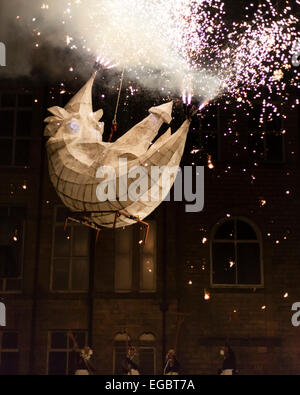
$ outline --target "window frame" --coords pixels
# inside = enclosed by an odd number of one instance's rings
[[[138,352],[140,357],[140,354],[142,349],[143,350],[152,350],[153,352],[153,360],[154,364],[153,368],[154,372],[153,375],[156,375],[157,373],[157,349],[155,345],[151,345],[147,346],[143,344],[138,347]],[[139,360],[140,358],[139,356]]]
[[[89,283],[86,290],[74,290],[70,288],[70,284],[72,284],[72,258],[73,258],[72,254],[68,257],[56,257],[54,253],[55,247],[55,236],[56,228],[63,225],[63,222],[56,221],[58,209],[65,209],[64,205],[56,205],[53,211],[52,232],[51,255],[50,283],[49,286],[50,292],[54,294],[89,294]],[[68,289],[64,290],[57,290],[53,289],[54,267],[54,263],[55,259],[69,259],[68,284]],[[79,224],[68,224],[68,227],[74,229],[72,228],[83,226]],[[90,267],[90,249],[87,257],[89,269]],[[90,273],[88,273],[89,282],[90,280]],[[89,232],[89,243],[91,237]],[[71,243],[73,238],[71,237]]]
[[[140,350],[153,350],[153,359],[154,365],[153,367],[155,376],[157,373],[157,340],[155,334],[151,333],[154,339],[150,341],[141,340],[141,337],[147,333],[144,333],[139,336],[137,341],[133,341],[129,334],[119,332],[114,335],[113,340],[113,367],[112,371],[114,376],[116,373],[116,361],[117,363],[116,353],[117,349],[124,349],[124,358],[125,360],[127,340],[129,344],[136,344],[136,348],[139,359],[140,364]],[[122,338],[124,335],[124,340],[115,340],[120,335]]]
[[[116,355],[117,353],[117,349],[122,349],[124,348],[119,345],[115,344],[117,343],[114,339],[113,350],[113,375],[116,375],[117,369],[117,359]],[[124,350],[125,348],[124,358],[125,360],[126,352],[126,345],[125,343]],[[120,341],[119,343],[121,343]]]
[[[113,364],[112,369],[113,375],[116,375],[116,363],[117,361],[116,354],[117,349],[124,349],[124,359],[125,359],[127,348],[127,342],[128,344],[131,342],[131,338],[129,334],[126,332],[119,332],[114,334],[112,342],[112,346],[113,360],[112,359]],[[119,338],[119,339],[116,338],[120,337]]]
[[[6,330],[4,331],[0,331],[0,366],[1,368],[2,360],[2,354],[5,353],[13,353],[17,354],[18,358],[18,365],[17,372],[14,373],[18,375],[20,366],[19,367],[20,360],[20,356],[19,337],[19,332],[15,330]],[[5,334],[6,333],[13,333],[17,335],[17,344],[19,346],[15,349],[12,348],[10,349],[5,348],[5,349],[2,348],[3,340],[3,334]],[[2,375],[0,372],[0,376]]]
[[[208,155],[211,155],[213,161],[218,163],[222,161],[222,139],[221,128],[222,130],[221,123],[221,113],[220,106],[216,104],[213,106],[216,107],[216,121],[217,127],[212,129],[212,130],[207,129],[203,126],[201,126],[200,143],[202,147],[205,145],[206,134],[210,137],[216,136],[215,137],[217,140],[216,148],[217,150],[216,157],[210,154]]]
[[[68,344],[69,346],[70,339],[68,335],[68,332],[77,333],[84,333],[85,337],[85,346],[89,345],[88,344],[88,331],[86,330],[77,330],[79,329],[73,330],[68,330],[64,329],[60,330],[56,330],[52,330],[48,331],[47,342],[47,354],[46,375],[50,375],[49,371],[50,353],[61,353],[65,352],[67,355],[66,372],[65,376],[69,376],[68,372],[69,366],[68,367],[69,358],[69,354],[73,352],[75,350],[70,348],[64,349],[52,349],[51,347],[51,343],[52,337],[51,339],[52,334],[59,333],[65,333],[67,337]]]
[[[153,352],[153,364],[154,362],[153,369],[154,373],[152,374],[156,375],[157,373],[157,338],[153,332],[147,332],[149,333],[143,332],[139,337],[139,344],[138,349],[139,355],[141,354],[141,350],[152,350]],[[143,336],[146,336],[149,335],[153,337],[153,339],[151,340],[147,340],[143,339]]]
[[[116,269],[116,260],[118,255],[116,252],[116,237],[114,237],[114,290],[113,292],[117,295],[128,295],[132,294],[149,295],[155,295],[158,291],[158,282],[157,284],[158,276],[158,232],[159,228],[157,219],[152,217],[147,221],[149,225],[155,227],[155,250],[153,253],[154,277],[153,282],[154,286],[153,290],[142,289],[142,279],[143,259],[144,255],[143,250],[144,246],[139,245],[138,241],[143,239],[144,235],[144,227],[141,231],[141,224],[131,225],[132,229],[132,245],[131,243],[132,250],[129,262],[131,266],[131,290],[120,290],[116,288],[116,279],[115,275]],[[119,229],[116,231],[120,231]]]
[[[0,294],[10,295],[15,294],[21,294],[23,293],[23,289],[24,267],[25,248],[26,226],[26,214],[24,218],[20,219],[20,223],[22,224],[22,241],[20,259],[21,261],[20,274],[18,277],[14,277],[8,278],[10,277],[2,278],[0,276]],[[21,285],[20,289],[16,290],[6,290],[7,279],[8,280],[17,280],[21,281]],[[9,210],[15,208],[19,206],[8,206],[2,205],[1,208],[6,208]],[[25,212],[27,212],[27,208],[25,207],[24,206]],[[10,218],[10,216],[7,217]]]
[[[134,242],[136,238],[134,226],[130,226],[125,229],[126,230],[118,229],[115,230],[114,239],[114,292],[117,294],[128,294],[132,292],[134,285],[134,280],[133,276],[134,268]],[[130,289],[120,289],[118,286],[116,272],[119,265],[117,261],[120,256],[124,258],[124,256],[127,258],[126,262],[129,266],[128,270],[130,279],[129,278],[130,285]],[[120,254],[117,249],[118,247],[117,239],[119,235],[115,232],[130,232],[130,236],[129,234],[131,246],[129,255],[125,254]]]
[[[0,136],[0,141],[9,141],[12,143],[12,147],[11,164],[6,164],[0,165],[0,169],[7,168],[27,168],[31,167],[31,144],[29,147],[29,151],[28,164],[20,165],[16,164],[16,145],[18,141],[22,141],[31,142],[33,139],[33,133],[35,121],[34,114],[34,102],[32,102],[31,107],[27,106],[19,106],[19,96],[23,95],[32,96],[34,99],[34,91],[29,91],[25,92],[12,90],[13,91],[6,90],[0,91],[0,99],[2,99],[2,96],[6,94],[14,94],[16,97],[15,106],[4,106],[0,105],[0,112],[11,111],[13,112],[13,130],[11,136]],[[17,136],[17,123],[18,113],[22,111],[23,112],[31,112],[32,116],[32,119],[30,135],[26,136]]]
[[[260,158],[252,158],[251,153],[249,156],[251,160],[258,161],[265,165],[278,165],[286,163],[287,159],[286,146],[286,134],[281,133],[285,128],[285,120],[281,115],[280,120],[280,131],[275,129],[269,130],[267,129],[268,124],[268,120],[265,114],[262,125],[260,127],[258,122],[258,126],[252,130],[248,125],[248,129],[250,129],[250,134],[248,137],[248,146],[252,137],[259,138],[263,137],[263,156]],[[267,143],[267,139],[268,135],[275,134],[279,132],[282,140],[282,148],[281,146],[282,154],[282,160],[272,160],[268,159],[268,151],[269,147]],[[276,102],[275,103],[276,106],[280,106],[280,103]]]
[[[239,216],[234,216],[229,218],[224,218],[216,223],[211,231],[210,244],[210,284],[211,288],[219,288],[228,289],[232,288],[237,289],[248,289],[250,288],[263,289],[265,285],[264,282],[264,273],[263,250],[263,244],[262,235],[260,231],[256,225],[252,221],[245,217]],[[236,221],[234,222],[240,221],[244,222],[250,226],[251,226],[257,237],[257,240],[240,240],[236,238],[236,234],[233,240],[217,240],[218,242],[232,244],[236,247],[238,243],[251,244],[258,244],[260,248],[260,268],[261,284],[215,284],[213,281],[214,266],[213,257],[213,249],[215,242],[215,236],[218,229],[224,224],[230,221]],[[237,271],[238,274],[238,268]]]
[[[157,293],[157,282],[158,260],[158,225],[157,221],[153,220],[148,221],[150,228],[149,232],[151,232],[151,227],[155,229],[155,243],[154,250],[152,255],[153,259],[153,282],[154,288],[151,290],[142,288],[143,282],[143,269],[144,259],[147,255],[148,258],[150,256],[145,253],[144,252],[144,244],[139,250],[139,257],[138,261],[139,269],[139,277],[138,290],[140,294],[153,294]],[[144,230],[145,229],[141,230],[139,226],[139,239],[142,239]]]

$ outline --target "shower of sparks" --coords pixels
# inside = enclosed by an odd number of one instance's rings
[[[111,69],[117,66],[117,64],[113,64],[111,61],[99,56],[96,59],[96,65],[98,65],[109,70],[110,69]]]
[[[71,49],[94,55],[105,68],[119,67],[134,75],[139,82],[159,90],[173,94],[181,93],[184,103],[189,105],[194,101],[198,101],[201,111],[211,100],[224,96],[236,100],[238,105],[252,105],[253,100],[264,98],[262,120],[267,112],[270,119],[280,113],[280,109],[271,104],[274,93],[284,102],[288,100],[287,87],[299,88],[299,72],[292,63],[300,38],[297,28],[298,18],[293,14],[290,0],[282,0],[280,8],[275,0],[264,0],[249,4],[244,11],[244,20],[231,22],[226,14],[224,1],[218,0],[52,0],[35,7],[31,20],[36,38],[35,47],[39,46],[38,38],[44,35],[42,26],[62,25],[64,30],[64,43]],[[160,82],[154,82],[159,73]],[[107,59],[114,59],[115,64]]]

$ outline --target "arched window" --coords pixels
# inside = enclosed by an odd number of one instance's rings
[[[118,333],[114,336],[113,359],[113,371],[114,375],[120,375],[124,374],[122,367],[125,357],[127,353],[127,346],[132,345],[136,347],[137,355],[136,353],[135,362],[138,364],[141,375],[156,375],[156,337],[151,333],[144,333],[139,336],[138,340],[133,343],[130,337],[127,333],[123,332],[122,333]]]
[[[144,375],[156,375],[156,337],[151,333],[143,333],[139,338],[140,347],[139,348],[139,358],[141,373]]]
[[[113,371],[114,375],[123,375],[124,373],[122,369],[122,365],[126,356],[127,350],[127,345],[130,341],[130,337],[126,333],[122,332],[124,333],[119,333],[115,335],[114,339],[113,358]]]
[[[212,285],[221,286],[263,286],[262,258],[261,243],[259,232],[257,232],[252,224],[248,220],[240,218],[231,218],[230,220],[226,220],[217,226],[214,230],[211,245],[211,260],[212,266],[211,275]]]

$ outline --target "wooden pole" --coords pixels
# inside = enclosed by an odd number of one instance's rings
[[[177,316],[176,334],[175,336],[174,349],[177,352],[178,349],[179,337],[181,329],[182,326],[184,322],[186,317],[191,315],[188,313],[176,312],[178,313],[170,313],[173,315]]]

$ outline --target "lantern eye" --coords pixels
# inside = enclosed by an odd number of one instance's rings
[[[80,129],[80,125],[78,121],[73,119],[73,120],[70,121],[68,125],[69,130],[74,134],[78,133]]]

